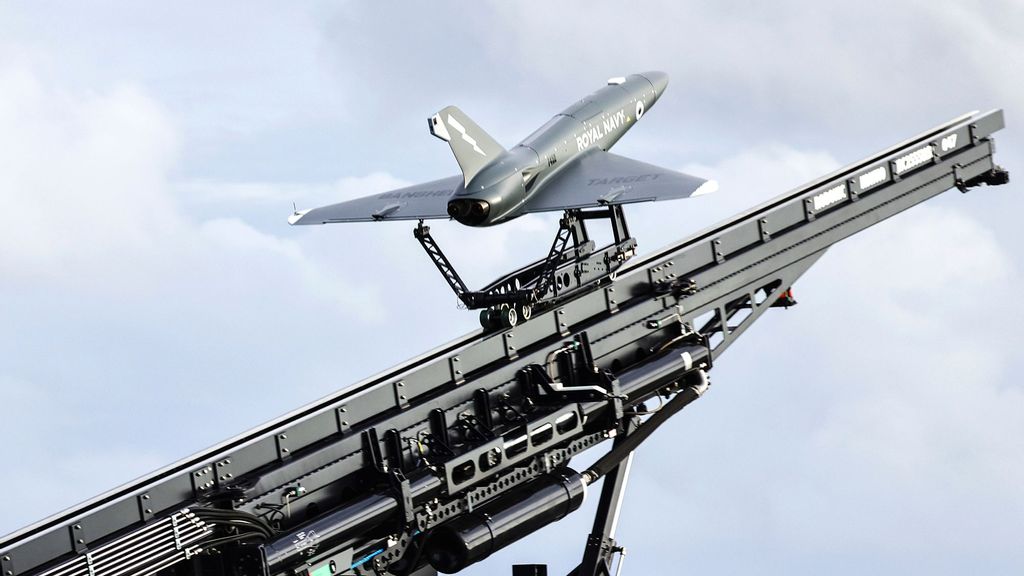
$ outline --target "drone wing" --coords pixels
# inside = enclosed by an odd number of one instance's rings
[[[527,213],[590,207],[612,204],[621,204],[684,198],[706,194],[717,190],[717,182],[678,172],[599,150],[593,150],[574,161],[552,177],[537,194],[526,202],[523,211]]]
[[[289,217],[289,224],[298,225],[389,220],[409,220],[450,218],[447,212],[447,204],[449,199],[463,182],[463,176],[454,176],[442,179],[309,210],[297,211]]]

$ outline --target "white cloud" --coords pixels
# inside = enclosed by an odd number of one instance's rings
[[[0,432],[9,438],[41,427],[40,422],[54,422],[53,432],[9,448],[9,457],[40,470],[48,458],[68,463],[59,474],[69,499],[85,500],[101,483],[138,474],[145,465],[200,448],[281,411],[272,401],[289,398],[285,408],[319,396],[338,386],[323,379],[325,361],[336,375],[353,380],[377,368],[331,360],[327,350],[357,336],[352,327],[380,323],[386,310],[373,283],[316,259],[296,240],[263,232],[237,217],[198,219],[184,209],[171,182],[181,141],[175,124],[153,96],[130,83],[82,94],[43,79],[28,64],[6,61],[0,67],[0,174],[0,273],[2,388],[13,409],[0,420]],[[133,455],[121,468],[97,469],[107,461],[83,458],[96,437],[109,434],[112,420],[132,431],[133,447],[103,443],[112,460]],[[227,404],[247,407],[220,417],[216,425],[202,427],[181,419],[186,414],[217,413]],[[244,379],[257,388],[240,399],[237,387],[212,385],[214,380]],[[278,387],[288,373],[309,376],[280,394]],[[28,520],[25,516],[5,514],[0,533]],[[315,349],[319,358],[307,359],[304,354]],[[0,481],[16,483],[19,478],[7,475]],[[298,333],[311,338],[309,342],[294,339]],[[284,210],[278,217],[286,232]],[[164,410],[140,409],[161,404]]]
[[[408,186],[413,183],[379,171],[360,176],[345,176],[331,183],[236,182],[192,180],[175,183],[176,193],[191,205],[220,204],[230,207],[272,204],[276,206],[284,206],[294,202],[299,210],[348,200]]]
[[[0,6],[0,278],[0,388],[13,406],[0,420],[9,458],[34,471],[65,461],[52,484],[31,491],[21,471],[0,476],[6,492],[34,502],[0,518],[0,532],[35,520],[57,489],[70,503],[229,435],[428,348],[473,326],[412,239],[409,225],[284,228],[292,200],[306,208],[456,171],[441,143],[424,144],[423,118],[444,104],[459,103],[504,141],[521,136],[609,76],[662,67],[673,81],[649,122],[622,141],[615,151],[720,180],[721,192],[699,200],[636,206],[628,216],[644,250],[667,243],[933,123],[969,109],[1012,104],[1022,96],[1019,3],[1009,1],[974,9],[943,2],[869,3],[813,11],[795,3],[694,5],[687,3],[486,5],[479,11],[452,4],[392,8],[366,3],[315,8],[175,9],[169,12],[99,9],[53,12],[44,4]],[[658,435],[639,457],[619,536],[632,550],[625,570],[662,574],[679,566],[718,572],[1020,572],[1020,395],[1012,288],[1019,280],[1018,202],[1011,188],[973,193],[959,204],[941,198],[838,246],[796,287],[801,306],[766,317],[715,367],[713,392]],[[436,223],[435,234],[474,286],[545,252],[555,228],[551,219],[528,217],[494,230],[466,230],[451,223]],[[582,529],[553,528],[571,548],[512,548],[518,560],[574,562],[582,546]],[[1016,141],[1011,130],[999,135],[1000,155],[1013,159]],[[113,439],[107,428],[114,421],[134,434]],[[427,24],[446,14],[443,34]]]
[[[166,195],[165,174],[174,161],[178,144],[177,135],[158,105],[131,86],[117,86],[105,94],[80,97],[46,87],[26,66],[0,67],[0,90],[4,95],[0,108],[0,153],[6,168],[0,172],[0,201],[4,206],[0,236],[0,270],[7,278],[102,276],[124,266],[146,266],[147,259],[166,250],[168,241],[184,226],[173,201]]]
[[[641,252],[647,252],[677,241],[698,230],[705,228],[780,194],[784,191],[812,180],[837,168],[839,163],[827,152],[819,150],[801,150],[776,142],[768,142],[746,148],[711,165],[691,163],[679,167],[679,171],[719,182],[719,191],[709,195],[678,201],[632,205],[627,214],[630,229],[638,239]]]
[[[304,281],[301,289],[335,301],[334,310],[372,318],[381,309],[374,299],[308,259],[297,243],[259,232],[240,220],[220,218],[198,223],[183,212],[170,179],[180,145],[177,131],[160,105],[135,86],[118,86],[105,93],[80,96],[43,84],[26,65],[0,68],[0,91],[5,94],[0,111],[0,157],[9,158],[11,169],[0,172],[0,200],[6,207],[0,232],[0,271],[8,278],[28,283],[53,281],[74,284],[88,283],[106,290],[154,293],[162,282],[206,266],[206,274],[217,275],[217,269],[226,270],[225,261],[251,255],[293,268],[278,273],[299,275]],[[219,201],[252,201],[259,193],[267,197],[281,196],[271,185],[206,187],[202,190]],[[370,187],[393,182],[387,175],[375,174],[369,178]],[[355,181],[347,180],[334,187],[346,194]]]
[[[1024,479],[1019,440],[1024,434],[1024,389],[1008,375],[1017,354],[1015,332],[1023,314],[994,304],[1012,300],[1011,289],[1021,279],[1010,254],[986,225],[936,199],[838,244],[794,287],[800,304],[792,311],[774,311],[761,321],[715,366],[713,390],[640,450],[629,501],[621,532],[632,535],[633,569],[657,570],[659,554],[674,542],[688,542],[680,560],[692,567],[744,572],[768,565],[775,571],[862,573],[881,562],[890,570],[924,566],[934,573],[958,573],[982,556],[995,573],[1011,570],[1023,561],[1018,549],[1024,501],[1018,488]],[[650,505],[664,501],[681,511],[677,521],[652,529],[646,524]],[[724,552],[739,547],[745,552],[735,557]]]
[[[992,305],[1012,299],[1010,287],[1020,281],[1009,255],[986,226],[947,207],[922,206],[857,242],[842,246],[831,256],[844,263],[840,272],[834,265],[823,267],[833,294],[828,303],[832,310],[814,330],[821,337],[831,326],[841,326],[843,341],[867,344],[881,331],[900,343],[897,350],[880,349],[856,357],[843,345],[828,351],[834,377],[851,384],[815,437],[819,448],[826,453],[840,453],[885,472],[891,483],[921,502],[966,497],[977,491],[1001,495],[1004,506],[1024,509],[1024,499],[1015,496],[1014,486],[1024,480],[1024,464],[1018,459],[1019,443],[1012,439],[1024,436],[1024,421],[1018,417],[1024,407],[1024,388],[1006,379],[1011,361],[1017,354],[1012,326],[1021,319],[1021,312]],[[946,476],[946,482],[927,490],[922,479]],[[873,322],[858,321],[869,310]],[[839,277],[849,283],[841,287]]]

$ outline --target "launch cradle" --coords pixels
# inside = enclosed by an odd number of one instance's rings
[[[228,574],[232,575],[431,574],[456,572],[575,510],[587,495],[587,486],[604,477],[596,518],[575,575],[612,574],[623,560],[614,529],[634,449],[660,425],[708,389],[707,374],[730,344],[770,308],[795,304],[790,288],[834,243],[947,190],[1006,183],[1009,175],[995,164],[992,134],[1005,126],[1001,110],[962,116],[658,251],[630,261],[513,327],[474,332],[260,427],[1,539],[0,576],[103,576]],[[613,447],[586,471],[570,468],[571,457],[611,439]],[[544,565],[514,566],[514,575],[547,574]]]

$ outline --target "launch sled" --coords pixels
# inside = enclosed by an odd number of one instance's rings
[[[459,299],[469,309],[481,309],[480,318],[481,326],[488,330],[515,327],[519,322],[529,320],[535,311],[544,310],[586,289],[590,289],[610,280],[615,271],[636,252],[636,240],[630,236],[621,205],[610,205],[605,208],[566,210],[559,223],[558,231],[546,257],[503,276],[478,291],[470,291],[430,233],[430,228],[420,221],[414,232],[426,253]],[[586,220],[609,219],[614,239],[612,243],[598,250],[587,232]]]

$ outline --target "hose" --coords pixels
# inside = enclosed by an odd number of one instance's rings
[[[615,468],[663,423],[690,403],[702,396],[710,385],[705,371],[700,371],[700,381],[695,384],[689,386],[675,396],[620,443],[594,463],[590,468],[583,472],[583,476],[588,484],[592,484]]]

